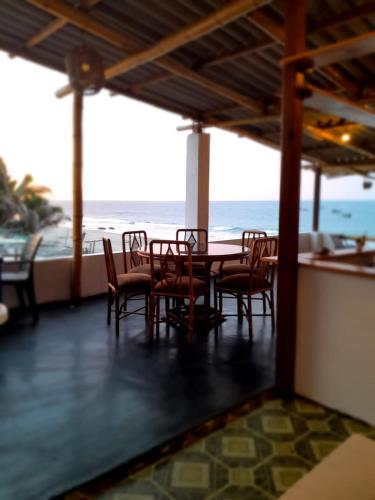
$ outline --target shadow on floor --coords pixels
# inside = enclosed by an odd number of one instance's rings
[[[192,346],[187,345],[182,332],[172,332],[168,339],[162,329],[159,339],[150,344],[146,337],[146,323],[142,317],[132,317],[122,322],[120,336],[117,341],[113,329],[105,324],[105,299],[99,298],[84,303],[78,308],[63,306],[50,307],[42,311],[38,326],[29,326],[26,321],[12,321],[0,334],[0,422],[1,444],[0,467],[1,472],[0,497],[8,500],[38,499],[49,498],[106,472],[239,403],[273,384],[274,352],[269,318],[254,317],[254,342],[249,345],[246,322],[239,326],[235,318],[230,318],[220,327],[217,342],[213,331],[196,334]]]

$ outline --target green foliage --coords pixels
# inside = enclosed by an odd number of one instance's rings
[[[0,157],[0,228],[9,229],[27,234],[34,233],[47,226],[60,222],[64,217],[62,209],[56,206],[52,206],[46,196],[51,190],[44,186],[34,185],[32,176],[27,174],[20,183],[10,177],[4,162]]]

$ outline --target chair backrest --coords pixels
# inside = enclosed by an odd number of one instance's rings
[[[254,241],[252,252],[250,259],[250,282],[252,289],[258,289],[263,288],[264,284],[267,283],[272,287],[274,280],[275,267],[272,263],[262,260],[266,257],[276,256],[278,249],[278,239],[275,237],[268,237],[266,238],[259,238]]]
[[[107,274],[108,286],[115,291],[117,290],[118,286],[117,276],[115,264],[113,255],[111,239],[102,237],[104,252],[106,268]]]
[[[244,260],[249,263],[254,243],[257,239],[262,238],[266,238],[268,234],[264,231],[256,230],[246,230],[242,232],[242,246],[243,248],[247,247],[250,251],[249,256],[245,259],[241,260],[242,263]]]
[[[33,264],[38,250],[43,238],[39,235],[36,234],[28,236],[28,237],[23,249],[21,256],[21,270],[27,271],[30,275],[33,269]]]
[[[147,236],[146,232],[142,230],[143,231],[127,231],[122,234],[122,243],[124,263],[124,272],[127,273],[129,268],[131,269],[142,264],[142,258],[137,254],[137,250],[142,247],[147,248]]]
[[[174,292],[169,295],[182,296],[187,296],[186,289],[186,278],[188,278],[188,295],[193,295],[192,252],[191,243],[178,240],[153,240],[150,244],[150,263],[151,269],[152,287],[155,288],[157,281],[161,281],[168,280],[168,288]]]
[[[206,252],[208,247],[208,233],[206,229],[192,228],[181,228],[176,231],[176,240],[183,241],[190,243],[193,253]]]

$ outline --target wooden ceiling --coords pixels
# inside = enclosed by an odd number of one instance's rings
[[[271,147],[280,148],[280,104],[282,67],[292,60],[283,60],[284,28],[284,0],[121,0],[3,0],[0,4],[0,48],[10,53],[64,72],[64,56],[72,48],[85,42],[94,46],[101,53],[105,65],[106,87],[113,92],[143,101],[189,118],[203,128],[215,126],[254,140]],[[308,0],[308,51],[293,58],[305,74],[306,83],[301,90],[305,103],[303,154],[312,166],[319,165],[327,175],[375,172],[375,0]],[[343,142],[341,138],[344,132],[351,134],[351,141]],[[61,97],[71,90],[68,86],[58,92]]]

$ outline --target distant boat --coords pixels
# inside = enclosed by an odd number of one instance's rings
[[[342,217],[347,218],[351,218],[352,216],[352,214],[348,212],[347,213],[343,213],[342,216]]]
[[[99,226],[97,229],[100,230],[106,230],[106,227]]]
[[[332,209],[331,211],[332,213],[336,213],[337,214],[341,212],[341,210],[339,209]]]

